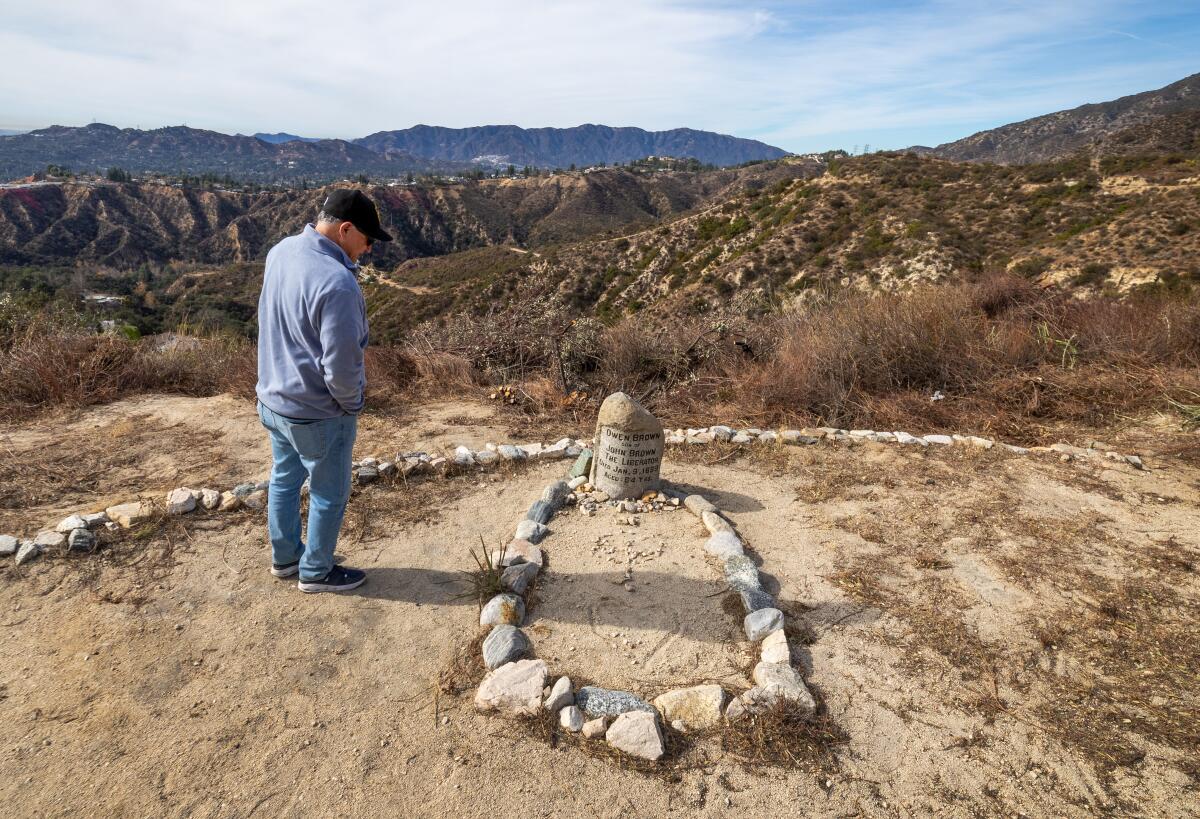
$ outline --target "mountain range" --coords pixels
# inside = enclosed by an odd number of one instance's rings
[[[289,134],[230,135],[180,125],[146,131],[95,123],[81,127],[53,126],[23,134],[0,137],[0,179],[17,179],[46,169],[51,163],[78,172],[102,173],[114,166],[134,173],[211,174],[249,180],[331,180],[359,174],[395,178],[410,172],[453,172],[481,166],[527,165],[548,168],[627,162],[652,155],[693,158],[710,165],[727,166],[786,156],[783,150],[752,140],[684,128],[660,132],[592,125],[563,128],[526,129],[505,125],[455,129],[420,126],[402,130],[380,132],[355,140],[302,138]]]
[[[1107,102],[1088,104],[979,132],[965,138],[935,147],[914,146],[914,152],[957,161],[982,161],[1000,164],[1023,164],[1053,160],[1086,149],[1098,155],[1113,155],[1141,149],[1141,144],[1160,141],[1156,131],[1173,132],[1186,127],[1200,108],[1200,72],[1159,89],[1123,97]],[[1177,150],[1187,150],[1191,145],[1186,137]],[[1115,134],[1122,134],[1125,142],[1113,141]]]

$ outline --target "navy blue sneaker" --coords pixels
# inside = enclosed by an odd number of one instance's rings
[[[298,581],[298,587],[302,592],[311,593],[348,591],[359,587],[365,582],[366,576],[364,571],[338,566],[334,566],[324,578],[319,580],[303,580]]]
[[[299,570],[299,561],[284,564],[272,563],[271,573],[274,577],[281,578],[286,578],[297,574]]]

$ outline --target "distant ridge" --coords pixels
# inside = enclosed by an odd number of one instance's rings
[[[270,133],[264,133],[261,132],[253,134],[253,137],[262,141],[274,144],[280,144],[294,141],[313,142],[317,142],[322,141],[318,138],[304,137],[284,132]]]
[[[551,168],[631,161],[652,155],[691,158],[722,167],[786,156],[787,152],[757,141],[684,128],[660,132],[592,125],[564,129],[497,126],[457,129],[420,126],[400,131],[386,131],[356,140],[303,138],[288,133],[233,135],[182,126],[143,130],[93,123],[83,127],[53,126],[18,135],[0,136],[0,181],[27,176],[54,164],[79,172],[102,173],[113,165],[132,172],[211,174],[242,179],[330,181],[357,174],[396,178],[410,172],[458,172],[478,166],[489,167],[508,165]]]
[[[147,172],[226,175],[246,179],[330,179],[352,174],[396,175],[428,166],[396,151],[385,158],[366,148],[343,140],[295,141],[273,144],[248,136],[227,134],[184,126],[166,127],[152,130],[122,129],[99,122],[82,127],[53,126],[21,135],[0,137],[0,180],[20,177],[45,169],[50,163],[79,171],[101,173],[113,166],[137,173]]]
[[[1154,142],[1151,132],[1157,127],[1170,130],[1179,128],[1173,119],[1182,114],[1200,109],[1200,72],[1161,88],[1100,103],[1088,104],[979,132],[959,140],[934,147],[912,146],[914,152],[957,161],[981,161],[1002,164],[1025,164],[1061,158],[1088,147],[1096,147],[1105,154],[1110,140],[1118,134],[1139,125],[1141,137]]]
[[[785,151],[758,141],[686,128],[650,132],[640,128],[585,124],[569,128],[523,128],[513,125],[492,125],[458,128],[418,125],[408,129],[378,132],[352,141],[381,153],[397,150],[425,158],[447,161],[470,162],[490,157],[493,162],[546,167],[622,162],[653,156],[690,157],[712,165],[729,166],[756,160],[779,159],[789,154]]]

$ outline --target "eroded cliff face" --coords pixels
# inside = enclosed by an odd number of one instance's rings
[[[328,189],[251,193],[149,184],[70,182],[37,184],[0,189],[0,263],[22,264],[90,262],[120,268],[151,262],[188,261],[215,263],[258,260],[282,237],[294,233],[314,218]],[[526,179],[504,179],[430,187],[402,186],[371,187],[367,191],[380,209],[381,220],[397,241],[374,247],[373,263],[386,269],[410,258],[432,256],[501,243],[538,244],[578,240],[599,233],[677,215],[755,179],[815,171],[797,164],[711,172],[638,174],[618,169]]]

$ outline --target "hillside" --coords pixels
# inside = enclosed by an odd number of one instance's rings
[[[80,263],[129,268],[148,262],[188,261],[218,264],[259,259],[282,237],[295,232],[316,215],[324,190],[247,193],[156,184],[77,182],[0,188],[0,263],[14,265]],[[505,243],[528,244],[575,240],[600,232],[675,216],[748,181],[817,173],[818,163],[802,163],[705,172],[642,173],[619,169],[520,179],[498,179],[433,186],[380,186],[367,189],[381,210],[381,220],[397,241],[376,245],[370,262],[386,269],[412,257],[439,255],[474,247]]]
[[[645,229],[547,248],[538,256],[513,257],[498,250],[411,260],[385,276],[391,283],[369,286],[376,331],[395,338],[418,319],[455,311],[479,314],[501,306],[548,298],[574,311],[608,318],[648,309],[660,317],[721,311],[754,312],[847,289],[869,292],[903,290],[919,284],[971,280],[991,271],[1010,269],[1045,286],[1059,285],[1079,291],[1124,293],[1140,287],[1189,288],[1200,283],[1200,152],[1185,158],[1123,157],[1120,173],[1096,172],[1086,159],[1016,168],[922,158],[910,154],[870,155],[836,162],[823,177],[751,185],[699,210]]]
[[[1195,74],[1161,88],[1100,103],[1088,104],[987,130],[932,148],[919,147],[914,150],[948,160],[989,162],[1003,164],[1023,164],[1060,159],[1087,147],[1105,153],[1111,137],[1136,125],[1153,132],[1159,128],[1171,131],[1175,126],[1170,115],[1200,110],[1200,74]]]
[[[708,164],[730,166],[750,161],[782,158],[787,152],[761,142],[686,128],[655,132],[632,127],[615,127],[587,124],[570,128],[523,128],[512,125],[498,125],[463,128],[450,128],[419,125],[408,129],[379,132],[353,141],[383,154],[396,151],[436,160],[471,163],[483,160],[489,163],[565,168],[574,165],[625,162],[649,156],[691,157]]]

